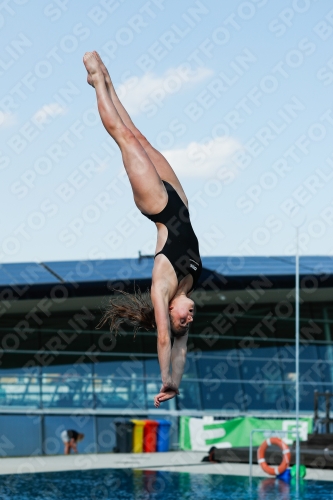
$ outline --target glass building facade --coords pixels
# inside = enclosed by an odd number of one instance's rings
[[[72,280],[66,289],[76,291],[63,298],[56,278],[47,290],[37,282],[29,285],[29,296],[8,300],[8,286],[1,282],[9,279],[0,275],[2,290],[2,307],[0,333],[0,428],[11,428],[12,436],[16,435],[24,420],[25,430],[31,426],[29,433],[38,435],[44,453],[59,453],[62,448],[52,448],[54,429],[58,429],[74,416],[85,416],[85,432],[91,445],[96,442],[96,437],[108,431],[112,419],[119,416],[146,416],[213,415],[224,418],[240,415],[293,416],[295,409],[295,320],[292,263],[288,263],[289,275],[273,263],[265,261],[270,271],[270,277],[256,278],[256,269],[243,269],[219,275],[216,263],[203,278],[211,284],[205,287],[205,280],[194,298],[197,310],[189,335],[187,358],[179,396],[155,410],[152,397],[159,391],[161,383],[156,347],[156,332],[138,332],[135,337],[130,328],[113,337],[106,327],[95,329],[101,316],[102,293],[107,295],[107,287],[101,288],[102,280],[85,282],[75,289]],[[315,287],[303,278],[300,335],[300,409],[302,414],[313,415],[314,391],[333,392],[333,298],[329,272],[324,287]],[[97,451],[110,451],[112,440],[106,445],[100,442]],[[36,444],[26,452],[20,448],[20,454],[36,452]],[[133,289],[133,277],[129,276],[127,285]],[[147,284],[142,274],[142,289]],[[147,276],[151,269],[144,268]],[[96,288],[96,297],[91,296]]]
[[[38,409],[81,408],[123,410],[129,409],[145,411],[153,409],[153,396],[158,392],[161,382],[156,350],[156,332],[138,332],[134,339],[133,331],[125,331],[113,338],[108,331],[94,330],[96,314],[79,312],[70,315],[52,316],[39,328],[18,333],[19,318],[3,318],[1,332],[0,406],[8,408],[26,407]],[[209,306],[198,312],[189,336],[187,361],[176,407],[178,411],[231,413],[240,412],[292,412],[294,408],[295,390],[295,369],[294,318],[274,315],[275,303],[251,307],[251,311],[239,316],[225,316],[217,306]],[[305,303],[302,308],[300,359],[301,411],[309,412],[313,410],[314,389],[320,392],[333,391],[333,349],[332,345],[333,303]]]

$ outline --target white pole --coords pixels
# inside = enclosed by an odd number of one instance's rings
[[[299,328],[300,314],[299,307],[300,303],[299,290],[299,229],[297,226],[296,231],[296,251],[295,274],[295,366],[296,375],[295,388],[295,402],[296,424],[296,488],[297,496],[298,498],[299,482],[300,454],[299,429]]]

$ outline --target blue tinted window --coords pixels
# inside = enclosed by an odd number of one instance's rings
[[[308,360],[316,360],[318,357],[317,347],[315,344],[311,344],[307,341],[300,341],[299,352],[299,359]],[[295,359],[295,345],[286,344],[286,345],[280,348],[279,350],[282,356],[289,359]]]
[[[253,378],[252,380],[243,383],[244,393],[244,403],[247,410],[270,410],[279,411],[286,410],[286,405],[284,388],[282,384],[273,384],[266,380]]]
[[[158,359],[154,358],[144,359],[145,372],[145,376],[149,379],[152,379],[157,380],[159,385],[161,384],[161,380],[160,369]]]
[[[280,366],[276,361],[272,359],[273,360],[245,360],[241,366],[241,372],[243,381],[249,382],[255,384],[257,381],[258,383],[265,382],[277,382],[282,381],[282,374]]]
[[[269,347],[267,348],[260,348],[251,350],[252,357],[243,358],[240,367],[245,397],[246,409],[257,410],[263,409],[268,410],[285,410],[285,396],[282,385],[283,375],[277,353],[276,347]]]
[[[197,366],[196,358],[192,354],[188,354],[186,358],[186,362],[184,367],[183,378],[184,381],[187,378],[196,378],[198,377]]]
[[[112,357],[108,358],[104,357],[100,357],[97,363],[94,364],[94,370],[95,376],[107,377],[116,379],[121,378],[131,379],[134,377],[138,377],[142,378],[144,374],[144,361],[137,359],[129,360],[128,357],[118,358],[120,357]]]
[[[92,364],[75,364],[75,360],[68,356],[68,362],[72,361],[72,364],[65,364],[42,367],[42,403],[44,407],[93,407],[93,391],[92,368]]]
[[[33,376],[21,374],[20,375],[0,373],[0,406],[28,406],[38,408],[40,405],[40,380],[38,376]]]
[[[177,398],[177,406],[179,410],[201,410],[201,403],[200,398],[199,383],[195,381],[188,381],[184,380],[181,384],[179,390],[180,394]]]
[[[223,357],[219,358],[205,355],[204,354],[197,359],[197,364],[199,372],[199,377],[207,381],[211,379],[227,380],[240,379],[240,370],[239,372],[240,361],[238,354],[236,350],[232,350],[230,351],[223,351]]]
[[[114,408],[135,407],[145,409],[145,392],[143,376],[144,376],[144,362],[138,359],[131,361],[126,358],[119,359],[117,356],[106,360],[100,357],[100,361],[94,365],[94,379],[95,401],[97,407]]]
[[[145,392],[144,382],[135,378],[132,380],[118,380],[111,378],[98,378],[94,381],[95,393],[95,401],[97,407],[108,408],[122,408],[146,409]]]
[[[242,387],[239,382],[234,383],[230,383],[218,380],[214,382],[206,380],[200,383],[200,386],[203,410],[225,410],[244,411],[244,396]]]
[[[329,345],[317,345],[318,355],[319,360],[323,361],[325,363],[325,367],[324,382],[327,383],[333,383],[333,346]],[[333,388],[331,385],[331,388],[326,388],[332,392],[333,392]]]

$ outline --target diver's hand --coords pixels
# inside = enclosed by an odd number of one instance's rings
[[[154,405],[157,409],[159,407],[161,403],[171,399],[175,397],[179,392],[177,388],[177,391],[173,390],[170,389],[170,390],[163,392],[162,391],[154,397]]]

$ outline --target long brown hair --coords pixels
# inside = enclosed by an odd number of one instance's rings
[[[97,327],[97,328],[101,328],[105,323],[109,323],[111,332],[117,334],[122,324],[134,327],[134,334],[141,328],[148,330],[152,330],[156,329],[154,310],[149,289],[143,294],[139,288],[132,294],[118,290],[113,290],[118,293],[111,298]]]

